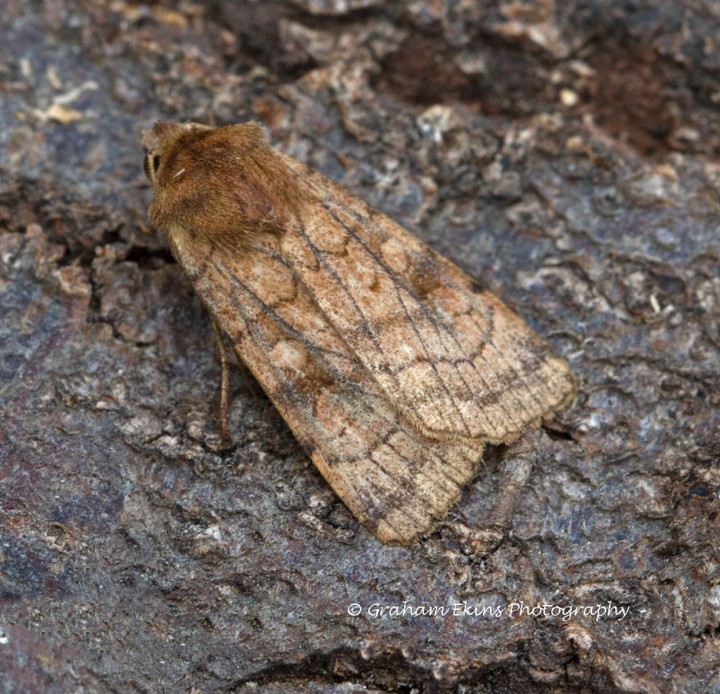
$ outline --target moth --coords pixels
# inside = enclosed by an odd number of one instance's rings
[[[261,385],[319,471],[356,518],[384,543],[407,544],[429,531],[446,514],[476,470],[486,444],[509,443],[572,401],[576,383],[566,362],[553,354],[547,343],[495,297],[405,229],[323,175],[270,146],[261,126],[254,122],[218,127],[161,121],[143,135],[146,173],[152,184],[151,224],[164,232],[172,252],[212,316],[221,344],[225,333],[238,356]],[[227,402],[227,360],[223,357],[222,422],[224,432]]]

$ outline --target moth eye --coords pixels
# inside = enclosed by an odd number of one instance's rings
[[[151,182],[154,182],[161,160],[160,155],[153,152],[147,152],[144,162],[144,170],[146,175]]]

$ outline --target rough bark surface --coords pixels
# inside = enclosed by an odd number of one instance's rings
[[[0,692],[240,692],[710,692],[720,689],[720,164],[720,10],[712,0],[459,1],[293,0],[145,4],[86,0],[5,1],[0,16],[0,623]],[[206,314],[145,217],[150,190],[143,176],[139,132],[161,118],[265,123],[276,146],[326,173],[408,227],[502,298],[569,359],[581,386],[575,406],[514,446],[489,450],[485,464],[446,522],[428,538],[408,547],[384,547],[354,521],[303,454],[266,398],[235,373],[231,417],[235,447],[224,452],[216,429],[219,370]],[[518,604],[580,609],[571,615],[510,612]],[[626,617],[589,614],[596,605],[627,609]],[[436,615],[411,614],[408,608],[436,608]],[[396,609],[376,616],[373,605]]]

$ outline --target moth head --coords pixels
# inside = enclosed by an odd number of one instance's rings
[[[159,182],[162,165],[172,150],[182,145],[183,140],[192,139],[193,133],[201,133],[213,130],[210,127],[195,123],[182,124],[168,121],[157,122],[151,130],[142,132],[142,143],[145,150],[144,171],[155,190]]]
[[[210,238],[219,244],[236,247],[247,246],[265,234],[279,235],[296,215],[301,197],[296,179],[279,154],[270,147],[262,127],[254,122],[216,128],[194,123],[157,122],[151,130],[143,133],[142,143],[146,151],[144,167],[153,189],[153,201],[148,212],[151,223],[169,235],[179,228],[192,236]]]

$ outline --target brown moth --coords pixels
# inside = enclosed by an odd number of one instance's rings
[[[154,189],[149,221],[163,231],[175,256],[222,332],[228,335],[238,355],[264,389],[320,472],[354,515],[383,542],[409,544],[443,518],[482,458],[485,443],[509,443],[573,400],[576,385],[566,362],[553,354],[546,342],[494,296],[480,289],[472,279],[399,225],[316,171],[272,148],[257,122],[220,127],[160,122],[144,136],[146,171]],[[223,423],[227,387],[223,380]]]

